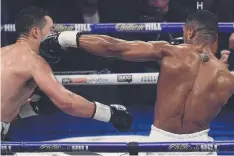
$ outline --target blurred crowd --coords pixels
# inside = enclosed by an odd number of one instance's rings
[[[10,0],[2,0],[2,24],[14,23],[15,18],[21,9],[30,6],[37,6],[48,10],[55,23],[98,23],[139,22],[184,22],[188,14],[197,10],[198,9],[206,9],[211,11],[216,14],[220,22],[234,22],[234,0],[22,0],[18,1]],[[137,63],[128,62],[115,59],[109,59],[93,56],[81,50],[76,50],[68,55],[58,64],[52,67],[55,71],[90,70],[96,70],[101,71],[104,69],[114,73],[137,72],[158,72],[160,68],[155,62]],[[146,86],[145,87],[131,86],[130,88],[127,86],[120,86],[120,91],[118,91],[122,98],[122,103],[129,103],[129,97],[134,91],[134,98],[139,93],[143,99],[136,99],[136,103],[140,101],[140,103],[154,103],[154,99],[149,98],[152,92],[155,96],[155,86]],[[109,35],[129,40],[142,40],[146,41],[153,40],[166,40],[168,41],[176,37],[181,37],[183,32],[179,33],[167,32],[169,33],[133,34],[120,34],[112,33],[107,35]],[[218,57],[220,57],[221,51],[225,50],[227,51],[234,52],[234,33],[219,33],[219,48]],[[14,33],[5,33],[3,32],[1,37],[2,41],[2,46],[13,43],[16,39]],[[149,94],[144,91],[148,90]],[[130,102],[133,102],[131,98]]]

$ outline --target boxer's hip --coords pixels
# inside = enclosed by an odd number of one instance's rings
[[[156,127],[152,125],[151,127],[151,131],[149,137],[153,139],[155,136],[156,140],[154,141],[162,141],[171,142],[175,141],[182,142],[191,141],[195,142],[206,141],[213,141],[213,139],[208,135],[209,129],[203,130],[198,132],[186,134],[177,134],[173,133],[157,128]]]
[[[187,134],[177,134],[165,131],[161,129],[157,128],[152,125],[150,134],[146,141],[147,142],[205,142],[214,141],[213,138],[212,138],[208,135],[209,129],[204,130],[199,132]],[[184,155],[190,155],[188,156],[195,155],[217,155],[217,153],[215,152],[165,152],[161,152],[159,153],[145,153],[145,155]]]

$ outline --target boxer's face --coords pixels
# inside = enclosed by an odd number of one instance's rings
[[[184,43],[189,43],[191,41],[193,34],[194,33],[192,28],[187,28],[185,25],[183,28],[183,31]]]
[[[196,34],[194,30],[192,29],[194,28],[186,28],[186,26],[184,26],[183,29],[184,43],[194,43],[194,42],[196,38]],[[217,53],[218,49],[218,38],[217,36],[217,40],[211,45],[212,53],[215,55]]]
[[[36,40],[36,41],[41,42],[44,38],[52,33],[54,28],[53,25],[53,20],[48,16],[43,17],[45,18],[45,23],[43,27],[42,28],[36,27],[33,28],[31,32],[32,37]]]
[[[52,33],[53,33],[54,30],[53,21],[51,18],[52,17],[46,16],[45,17],[46,23],[42,29],[41,30],[41,40],[45,39],[44,38]]]

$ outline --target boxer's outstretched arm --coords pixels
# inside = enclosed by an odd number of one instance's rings
[[[128,41],[111,37],[106,35],[94,35],[80,34],[80,32],[72,31],[65,31],[60,33],[49,36],[41,43],[41,47],[48,47],[47,44],[52,44],[58,45],[58,43],[60,47],[72,47],[76,48],[77,47],[82,48],[91,53],[95,55],[106,57],[118,57],[125,60],[134,61],[144,61],[161,60],[165,56],[170,56],[171,51],[173,46],[167,42],[163,41],[146,42],[142,41]],[[45,52],[46,51],[54,51],[54,50],[46,48]]]
[[[64,88],[56,79],[53,74],[51,69],[44,59],[39,56],[35,56],[32,60],[33,64],[30,64],[32,76],[40,88],[52,101],[56,106],[66,113],[75,116],[95,119],[95,120],[112,123],[114,127],[118,130],[123,132],[127,131],[131,128],[132,122],[132,118],[125,107],[117,104],[109,106],[98,102],[91,102],[84,98]]]
[[[70,115],[82,117],[89,118],[92,116],[95,110],[95,106],[93,102],[91,102],[84,98],[66,89],[58,82],[54,76],[52,71],[48,64],[44,59],[39,56],[34,56],[32,59],[31,73],[32,73],[33,78],[42,91],[50,98],[57,107],[66,113],[70,114]]]
[[[79,39],[79,46],[92,54],[107,57],[118,57],[125,60],[134,61],[148,61],[161,60],[164,56],[168,55],[169,50],[168,50],[171,46],[168,42],[162,41],[154,41],[150,42],[138,41],[128,41],[111,37],[110,36],[102,35],[81,35]]]

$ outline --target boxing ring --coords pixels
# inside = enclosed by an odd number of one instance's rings
[[[151,142],[137,141],[146,136],[129,135],[125,136],[118,136],[85,137],[70,139],[72,138],[65,139],[36,142],[29,141],[1,142],[1,153],[4,154],[18,153],[18,155],[24,153],[29,155],[39,152],[41,156],[42,153],[59,152],[82,152],[105,153],[108,155],[111,153],[128,153],[131,155],[136,155],[140,152],[219,152],[220,155],[234,155],[234,139],[230,139],[210,142]],[[90,74],[86,75],[80,74],[55,75],[57,80],[64,85],[134,85],[157,84],[159,73],[126,73],[122,74]],[[107,24],[56,24],[54,28],[58,31],[72,30],[77,31],[81,31],[91,33],[106,33],[110,32],[139,33],[169,32],[181,32],[182,30],[183,23],[109,23]],[[234,32],[234,23],[219,23],[219,30],[222,32]],[[2,31],[9,32],[15,32],[14,24],[7,24],[2,26]],[[234,71],[230,73],[234,75]],[[230,133],[234,134],[234,131]]]

